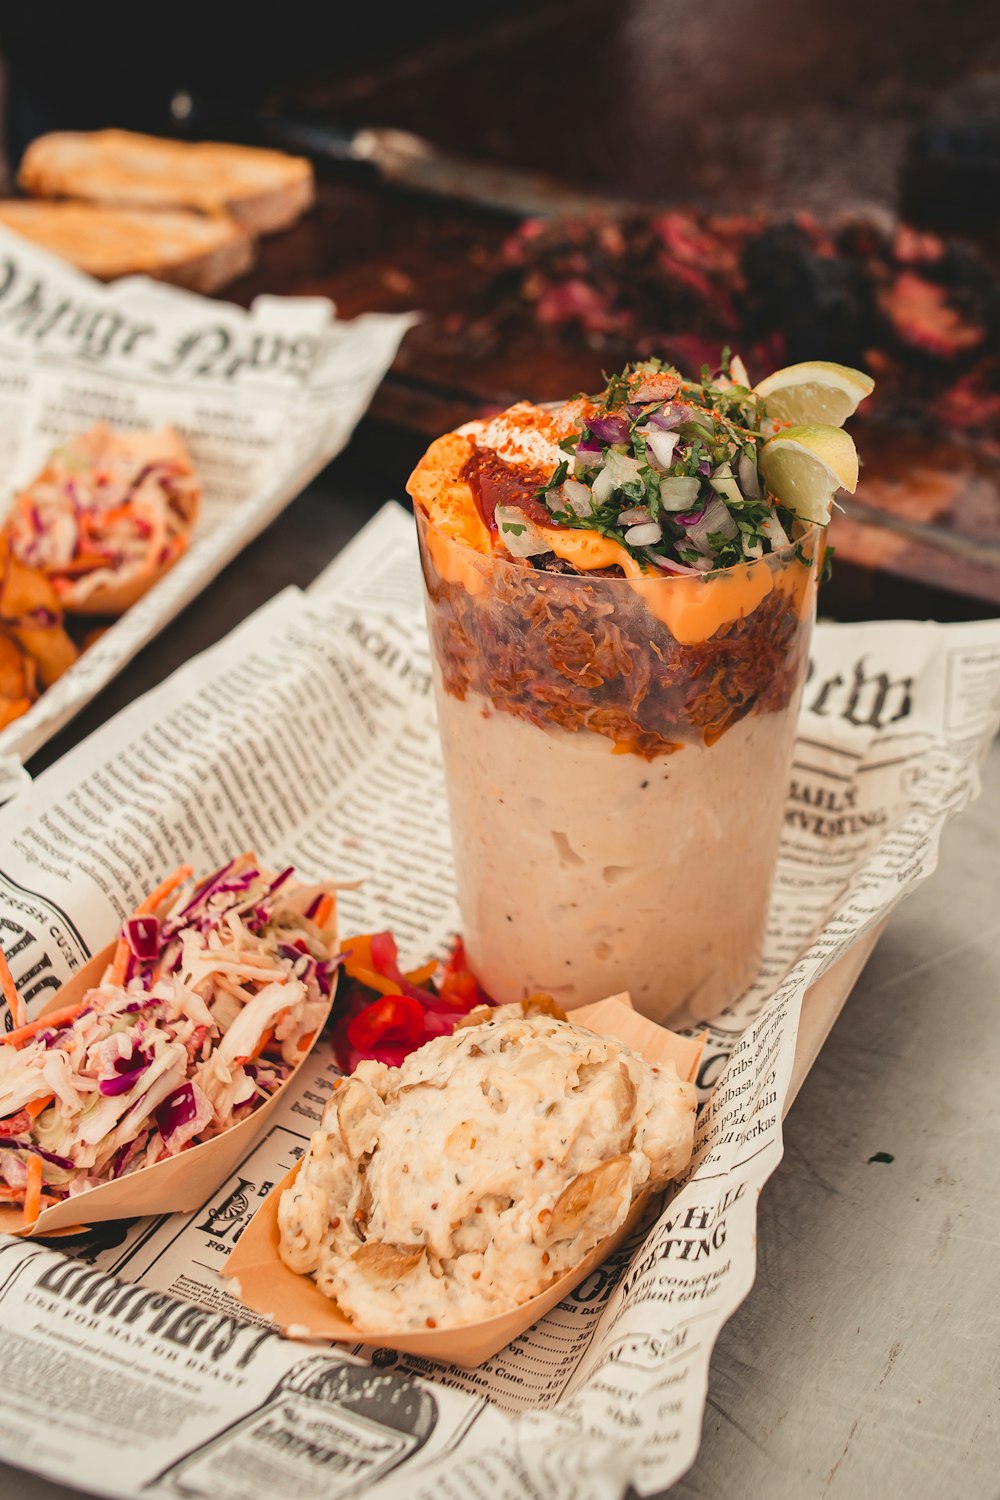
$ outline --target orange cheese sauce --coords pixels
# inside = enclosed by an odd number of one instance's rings
[[[721,629],[752,613],[774,587],[793,594],[800,615],[809,597],[809,581],[815,566],[800,562],[775,568],[765,558],[702,577],[650,575],[621,544],[594,531],[540,525],[536,527],[555,555],[582,573],[617,565],[653,614],[682,646],[706,641]],[[461,584],[472,596],[483,592],[489,571],[489,558],[505,556],[478,512],[471,486],[460,476],[477,446],[471,437],[455,431],[434,441],[406,484],[410,496],[432,524],[427,533],[427,545],[439,575],[448,582]],[[579,403],[569,403],[554,413],[521,403],[502,417],[518,414],[513,433],[514,442],[528,428],[528,413],[536,413],[535,433],[543,440],[570,430],[580,414]],[[553,468],[560,458],[557,447]]]

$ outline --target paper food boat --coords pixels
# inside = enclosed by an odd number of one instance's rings
[[[103,1221],[193,1210],[206,1200],[220,1183],[230,1176],[285,1095],[311,1051],[308,1047],[286,1080],[272,1096],[249,1115],[214,1138],[140,1170],[44,1208],[32,1228],[24,1229],[21,1208],[0,1205],[0,1234],[43,1237]],[[113,943],[94,956],[61,987],[38,1013],[40,1017],[81,1001],[87,990],[96,987],[114,955]],[[320,1036],[336,992],[338,971],[333,972],[329,1005],[316,1034]]]
[[[235,1279],[230,1291],[247,1307],[274,1320],[287,1336],[383,1347],[466,1367],[479,1365],[524,1332],[594,1270],[618,1247],[641,1217],[650,1195],[640,1194],[622,1225],[540,1294],[507,1313],[456,1328],[427,1330],[359,1329],[319,1289],[312,1278],[292,1272],[279,1257],[278,1204],[281,1193],[291,1185],[299,1169],[299,1162],[270,1193],[223,1266],[222,1275]],[[620,995],[574,1010],[569,1019],[602,1035],[614,1037],[653,1064],[673,1061],[682,1080],[694,1081],[704,1044],[704,1035],[694,1039],[680,1037],[635,1012],[627,995]]]

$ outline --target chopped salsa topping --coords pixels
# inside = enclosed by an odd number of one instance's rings
[[[759,448],[776,428],[767,419],[765,404],[750,388],[742,363],[726,351],[719,371],[702,370],[701,381],[690,381],[655,358],[629,367],[609,379],[603,393],[570,404],[577,424],[557,440],[564,458],[546,473],[534,462],[509,462],[488,448],[476,446],[461,476],[470,484],[481,517],[511,556],[531,559],[533,566],[566,570],[554,550],[549,528],[590,532],[612,541],[647,573],[705,573],[758,558],[789,545],[795,518],[767,491],[758,466]]]

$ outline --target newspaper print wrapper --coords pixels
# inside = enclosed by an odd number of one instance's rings
[[[20,765],[79,710],[264,528],[346,443],[414,318],[373,314],[340,323],[328,298],[259,296],[248,310],[135,275],[104,286],[8,230],[0,230],[0,523],[14,493],[40,471],[53,447],[101,421],[124,432],[174,425],[189,451],[202,488],[201,511],[187,550],[24,714],[0,732],[0,803],[26,785]]]
[[[251,1114],[211,1139],[137,1171],[45,1207],[32,1227],[25,1229],[20,1208],[0,1205],[0,1234],[42,1238],[103,1222],[156,1214],[181,1213],[197,1207],[230,1174],[295,1084],[312,1048],[306,1050],[283,1084]],[[81,1001],[88,990],[98,985],[114,954],[115,944],[110,944],[75,973],[38,1012],[38,1018]],[[320,1035],[336,994],[339,970],[333,970],[330,999],[316,1036]]]
[[[6,1372],[0,1458],[74,1486],[127,1500],[264,1500],[286,1493],[310,1500],[371,1493],[374,1500],[459,1500],[475,1494],[595,1500],[662,1492],[689,1468],[698,1452],[712,1352],[722,1326],[754,1286],[758,1198],[782,1157],[782,1118],[893,907],[934,871],[942,829],[976,797],[1000,694],[1000,622],[899,622],[818,627],[814,632],[762,971],[751,991],[710,1026],[697,1080],[702,1102],[692,1166],[663,1211],[644,1220],[603,1265],[511,1344],[473,1370],[387,1350],[309,1345],[285,1338],[231,1296],[219,1270],[269,1193],[305,1152],[338,1076],[331,1050],[321,1042],[234,1171],[193,1211],[100,1226],[74,1242],[0,1239],[0,1335]],[[304,878],[364,879],[338,901],[341,931],[394,930],[404,967],[446,950],[458,924],[414,527],[400,507],[388,505],[305,595],[286,589],[222,641],[101,727],[0,811],[0,934],[30,1014],[110,939],[147,889],[183,860],[207,867],[238,847],[296,866]],[[962,1304],[969,1240],[941,1243],[940,1274]],[[937,1360],[940,1327],[914,1310],[913,1347]],[[927,945],[963,940],[960,918],[944,909]],[[859,1059],[867,1087],[880,1090],[884,1058]],[[987,1417],[987,1393],[970,1392],[970,1422]],[[898,1459],[911,1473],[928,1447]],[[913,1237],[927,1225],[914,1207]]]
[[[390,1328],[359,1331],[319,1289],[312,1278],[292,1272],[279,1257],[278,1205],[281,1194],[290,1187],[300,1168],[300,1161],[271,1193],[228,1258],[223,1275],[234,1280],[233,1292],[243,1304],[273,1321],[289,1336],[382,1346],[463,1368],[477,1366],[512,1342],[549,1311],[611,1255],[635,1227],[647,1205],[650,1194],[638,1194],[620,1228],[597,1244],[577,1266],[566,1272],[541,1293],[509,1312],[456,1328],[408,1331]],[[622,1042],[653,1065],[672,1062],[681,1080],[695,1082],[704,1044],[704,1033],[694,1038],[682,1037],[637,1014],[625,994],[576,1009],[571,1016],[573,1023]]]

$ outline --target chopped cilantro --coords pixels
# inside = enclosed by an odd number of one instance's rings
[[[557,467],[547,482],[536,492],[541,498],[552,490],[560,487],[567,476],[569,467],[568,460],[564,460]]]
[[[567,528],[595,531],[621,544],[643,567],[658,557],[704,566],[707,555],[688,544],[686,528],[678,520],[678,496],[684,497],[683,512],[699,513],[712,501],[724,503],[737,529],[731,537],[718,530],[707,536],[711,567],[719,569],[772,552],[769,521],[776,518],[787,534],[793,537],[797,522],[774,498],[752,499],[744,493],[739,463],[757,464],[765,407],[755,393],[731,379],[732,350],[724,348],[717,376],[705,365],[698,380],[688,380],[656,358],[629,365],[619,373],[605,376],[605,389],[596,396],[586,397],[580,432],[570,433],[557,444],[566,456],[537,494],[542,499],[561,486],[569,472],[592,489],[600,481],[601,501],[582,517],[569,508],[553,513],[553,523]],[[663,531],[660,541],[636,549],[623,539],[630,522],[621,522],[621,512],[643,507]],[[598,438],[600,452],[576,454],[583,432],[594,438],[592,423],[598,416],[624,418],[628,440],[610,444]],[[712,474],[725,464],[721,474],[730,480],[727,493],[720,495],[712,488]],[[601,477],[612,454],[634,462],[616,463],[613,486]],[[660,489],[667,480],[698,480],[696,493],[687,487]],[[673,441],[657,442],[658,432]],[[674,421],[653,420],[659,414]],[[669,462],[658,460],[656,448]],[[800,546],[797,554],[808,562]]]
[[[500,529],[504,532],[519,536],[527,529],[525,524],[509,522],[503,522]]]

